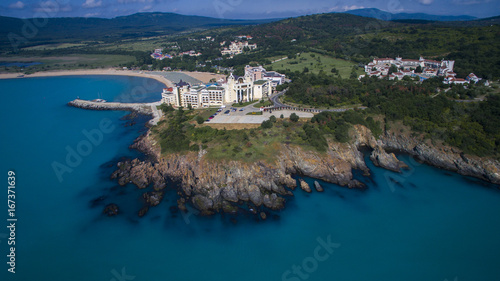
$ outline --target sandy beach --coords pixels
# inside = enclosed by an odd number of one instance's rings
[[[37,77],[69,76],[78,75],[117,75],[132,76],[149,78],[154,79],[164,84],[168,87],[173,87],[173,83],[171,81],[160,75],[141,71],[122,70],[118,70],[113,68],[107,69],[95,69],[73,70],[48,71],[40,72],[32,73],[34,74],[25,75],[21,73],[0,73],[0,79],[24,78]],[[212,78],[217,80],[225,78],[225,75],[220,74],[216,74],[204,72],[185,72],[179,72],[190,76],[203,82],[204,83],[208,83]],[[22,75],[24,77],[18,77]]]
[[[217,81],[220,79],[225,79],[226,77],[226,75],[222,74],[216,74],[208,72],[193,72],[183,71],[178,73],[183,73],[201,81],[204,83],[210,83],[208,82],[212,79],[214,79]]]
[[[23,79],[21,78],[42,77],[64,76],[83,75],[115,75],[132,76],[148,78],[154,79],[164,84],[168,87],[172,87],[173,83],[164,77],[160,75],[149,74],[145,73],[132,71],[128,70],[117,70],[112,68],[110,69],[82,70],[65,70],[57,71],[37,72],[33,74],[27,75],[20,77],[21,73],[4,73],[0,74],[0,79],[9,79],[16,78]]]

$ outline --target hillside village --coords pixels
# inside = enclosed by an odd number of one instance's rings
[[[210,84],[192,85],[183,81],[182,80],[173,87],[163,89],[162,102],[177,107],[187,107],[198,108],[214,106],[220,106],[231,103],[257,101],[270,96],[278,85],[282,85],[286,80],[285,75],[272,71],[268,71],[261,66],[254,67],[246,65],[245,70],[245,75],[240,77],[232,73],[225,79]]]
[[[438,76],[444,77],[443,83],[448,84],[455,84],[476,83],[482,80],[472,73],[468,75],[465,79],[456,77],[456,74],[453,70],[455,63],[453,60],[444,60],[438,61],[425,59],[421,56],[419,60],[409,59],[404,59],[400,57],[396,57],[396,59],[390,58],[377,58],[364,67],[366,75],[361,75],[360,78],[367,76],[371,77],[388,78],[389,80],[402,79],[407,76],[410,77],[417,77],[421,81]]]
[[[237,55],[244,53],[245,51],[249,51],[257,49],[257,44],[252,44],[247,41],[253,39],[253,37],[246,35],[235,36],[236,40],[234,41],[230,41],[229,43],[225,41],[220,42],[221,49],[220,50],[221,56],[228,56],[230,59]],[[157,60],[172,59],[175,57],[180,57],[186,55],[193,57],[197,57],[202,55],[202,53],[191,50],[182,52],[178,51],[180,48],[176,42],[172,42],[170,46],[166,49],[158,48],[153,51],[150,55],[152,58]],[[200,39],[189,38],[188,41],[199,41],[213,42],[216,40],[210,36],[205,37]],[[165,50],[169,49],[170,51]]]

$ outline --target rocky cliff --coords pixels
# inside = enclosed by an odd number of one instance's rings
[[[393,150],[397,150],[414,156],[421,161],[425,162],[433,166],[452,171],[465,175],[479,178],[495,184],[500,184],[500,163],[493,159],[482,157],[467,155],[455,148],[451,147],[436,147],[425,143],[418,139],[399,136],[392,134],[386,134],[380,138],[383,148]]]
[[[407,166],[386,150],[397,150],[417,156],[422,160],[439,167],[482,178],[495,183],[500,183],[499,165],[497,161],[481,159],[467,156],[449,149],[439,149],[423,144],[417,140],[387,134],[376,141],[370,130],[357,124],[352,131],[352,142],[344,144],[330,142],[328,151],[324,154],[306,150],[300,147],[282,144],[273,163],[262,162],[248,163],[237,161],[211,161],[205,156],[206,150],[195,153],[160,155],[160,148],[148,133],[137,140],[132,146],[151,156],[148,161],[135,160],[117,163],[118,168],[112,175],[121,186],[131,182],[142,189],[153,188],[143,194],[145,205],[139,215],[144,215],[148,208],[160,204],[163,197],[167,178],[180,183],[178,206],[182,210],[186,210],[186,204],[192,204],[204,215],[209,215],[217,212],[236,213],[242,208],[247,208],[257,214],[258,209],[266,208],[276,210],[284,208],[287,196],[293,196],[292,192],[298,185],[297,181],[291,177],[295,174],[311,177],[351,188],[364,188],[363,184],[353,178],[352,169],[359,169],[369,173],[360,148],[365,147],[372,149],[370,158],[374,164],[393,171],[399,171]],[[312,192],[311,188],[303,181],[298,184],[302,189]]]

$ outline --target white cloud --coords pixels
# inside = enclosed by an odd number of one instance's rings
[[[366,7],[362,6],[353,5],[351,6],[346,6],[342,7],[344,8],[344,11],[354,10],[359,9],[363,9]]]
[[[152,9],[152,5],[148,5],[144,7],[140,10],[138,11],[141,12],[146,12],[151,10]]]
[[[25,5],[23,2],[19,1],[16,2],[9,5],[9,8],[14,9],[22,9],[26,6]]]
[[[40,13],[45,14],[49,16],[54,16],[59,12],[68,12],[72,11],[72,7],[70,5],[62,6],[54,1],[48,0],[49,1],[41,2],[36,8],[35,6],[34,11]]]
[[[355,5],[349,6],[345,5],[343,6],[335,6],[328,9],[325,9],[329,12],[343,12],[351,10],[362,9],[366,8],[363,6],[359,6]],[[323,11],[325,10],[320,10]]]
[[[89,8],[93,8],[102,6],[102,1],[100,0],[99,1],[93,0],[86,0],[85,3],[82,4],[82,7]]]
[[[424,5],[429,5],[433,3],[435,1],[433,0],[418,0],[418,2]]]
[[[88,13],[83,16],[87,18],[90,17],[96,17],[100,15],[100,13]]]
[[[118,3],[122,4],[137,3],[151,3],[155,1],[153,0],[118,0]]]
[[[490,3],[492,1],[490,0],[453,0],[453,3],[459,5],[474,5]]]

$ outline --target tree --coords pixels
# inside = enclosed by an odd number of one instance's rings
[[[271,115],[269,119],[272,123],[276,123],[277,119],[273,114],[272,117]]]
[[[350,75],[350,79],[354,79],[358,78],[358,76],[355,70],[353,69]]]
[[[266,120],[262,122],[261,127],[261,128],[266,129],[272,128],[273,124],[270,120]]]
[[[202,124],[204,123],[204,118],[202,116],[198,115],[196,118],[196,122],[201,125]]]
[[[290,120],[293,122],[298,122],[300,118],[296,113],[292,113],[290,116]]]
[[[390,74],[394,73],[398,71],[398,67],[397,69],[396,65],[391,65],[391,66],[388,73]]]
[[[191,104],[188,104],[188,110],[191,111],[193,110],[193,108]]]
[[[282,113],[280,116],[280,119],[283,119],[284,117],[284,115]]]
[[[420,65],[416,68],[415,73],[422,73],[422,67]]]

